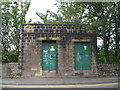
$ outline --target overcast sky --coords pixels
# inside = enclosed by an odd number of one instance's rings
[[[30,4],[29,10],[26,16],[26,20],[29,21],[31,18],[32,20],[32,22],[39,21],[39,18],[36,14],[36,12],[45,13],[47,9],[48,9],[55,12],[57,11],[57,8],[55,4],[57,2],[54,0],[31,0],[31,6]]]

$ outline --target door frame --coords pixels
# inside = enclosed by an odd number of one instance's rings
[[[74,42],[74,69],[75,71],[78,71],[78,70],[91,70],[91,49],[90,49],[90,42]],[[87,43],[89,45],[89,52],[88,52],[89,53],[89,58],[88,57],[89,65],[88,66],[90,66],[90,69],[84,69],[81,67],[81,69],[77,69],[77,67],[76,67],[76,62],[78,62],[76,61],[75,54],[76,54],[75,47],[76,45],[75,44],[77,44],[78,43],[78,45],[77,45],[78,46],[79,44],[81,44],[81,46],[84,46],[84,44],[86,44]],[[84,61],[84,58],[82,57],[82,62],[81,63],[84,63],[83,61]],[[83,66],[83,64],[81,64]],[[77,48],[77,47],[76,47]],[[83,49],[82,50],[83,50]],[[84,51],[83,51],[84,52]]]
[[[84,73],[84,71],[86,72],[86,71],[90,73],[94,72],[93,71],[93,67],[92,66],[93,66],[92,62],[93,62],[92,50],[91,46],[92,48],[91,41],[90,39],[80,39],[82,40],[78,39],[73,39],[71,40],[73,44],[73,61],[74,73],[81,72],[79,73]],[[81,43],[85,43],[83,42],[88,43],[90,43],[90,49],[91,47],[90,51],[90,55],[91,57],[90,56],[91,61],[91,69],[89,70],[79,70],[75,70],[75,51],[74,46],[75,48],[75,43],[78,43],[76,42]]]
[[[42,40],[41,55],[41,67],[42,72],[57,72],[58,68],[58,48],[57,41],[55,40]],[[57,49],[56,54],[56,70],[44,70],[42,69],[43,67],[43,60],[42,62],[43,58],[43,54],[42,56],[43,52],[43,43],[44,41],[49,42],[55,42],[56,46],[56,51]]]

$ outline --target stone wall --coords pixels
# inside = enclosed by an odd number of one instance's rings
[[[7,64],[3,64],[2,67],[3,71],[2,69],[2,78],[17,78],[22,77],[21,72],[21,64],[19,63],[5,63]],[[115,64],[103,63],[99,63],[98,65],[97,63],[98,70],[97,68],[98,72],[98,76],[102,77],[117,76],[118,76],[118,73],[120,70],[118,66],[120,64]],[[64,70],[63,68],[62,70]],[[60,70],[59,72],[61,72]]]
[[[21,64],[19,63],[6,63],[2,64],[2,78],[18,78],[22,76],[22,71]]]
[[[2,85],[2,62],[0,62],[0,85]],[[2,90],[2,87],[0,87],[0,90]],[[0,58],[1,58],[1,57],[0,56]],[[1,61],[2,61],[2,60],[1,59]]]
[[[120,72],[119,65],[120,67],[120,64],[116,63],[117,64],[114,64],[110,63],[112,64],[108,63],[101,63],[97,64],[97,66],[98,70],[97,68],[98,72],[98,76],[102,76],[100,77],[106,76],[104,77],[111,76],[118,76],[119,73],[117,72]]]

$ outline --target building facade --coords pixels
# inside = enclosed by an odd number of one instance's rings
[[[22,36],[22,56],[23,60],[22,65],[23,63],[22,73],[23,77],[53,77],[78,76],[88,76],[95,75],[97,74],[96,57],[96,50],[97,40],[95,32],[92,30],[87,30],[83,28],[76,25],[70,24],[25,24],[23,25]]]

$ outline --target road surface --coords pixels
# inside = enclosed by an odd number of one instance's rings
[[[107,78],[47,78],[31,79],[3,79],[1,84],[3,84],[0,87],[7,88],[119,88],[119,84],[120,84],[117,77],[111,77]]]

